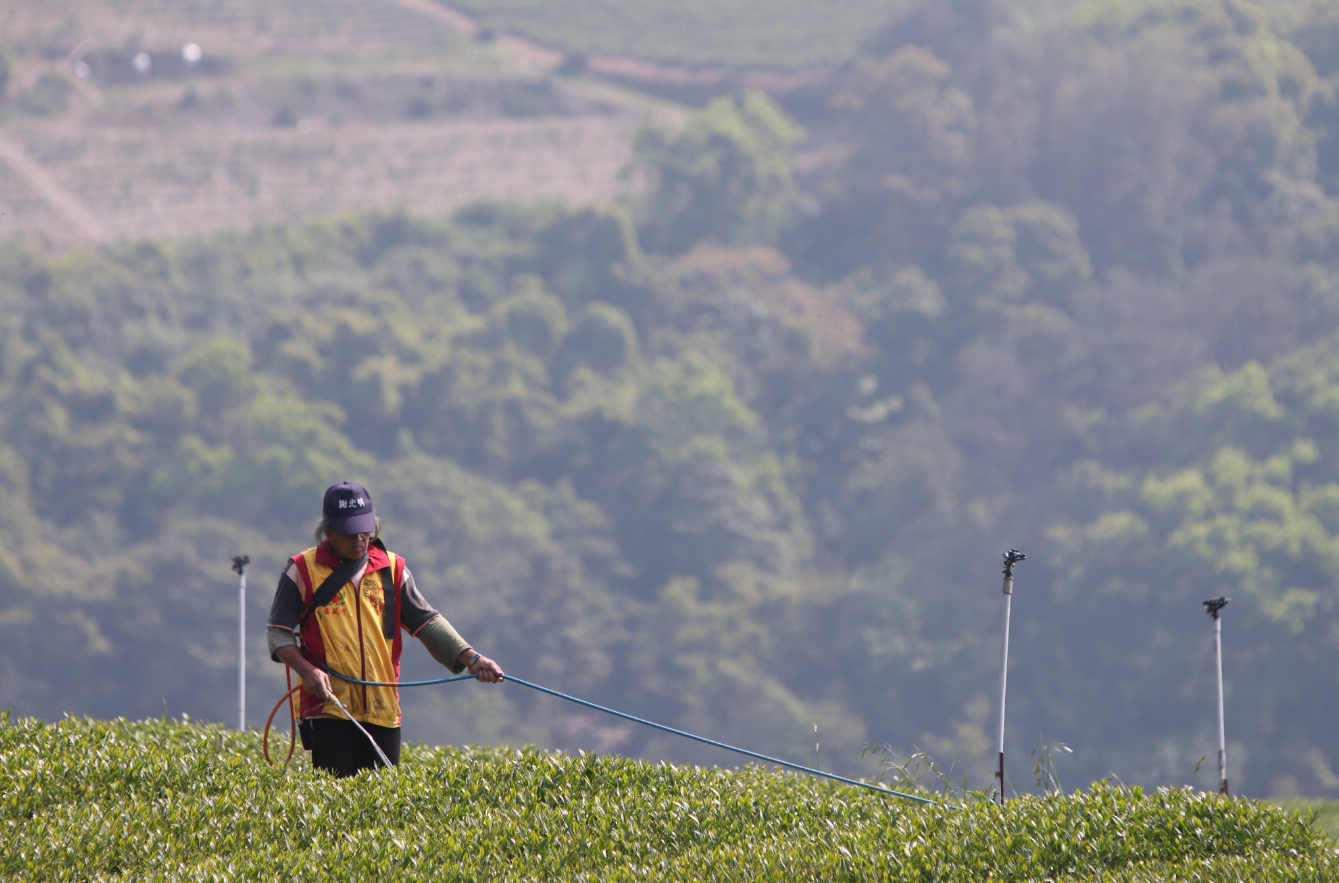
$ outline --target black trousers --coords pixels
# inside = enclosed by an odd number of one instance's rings
[[[382,761],[365,735],[349,720],[319,718],[308,720],[313,768],[332,772],[338,777],[351,776],[362,770],[383,767]],[[363,727],[372,737],[392,764],[398,764],[400,759],[401,729],[362,723]]]

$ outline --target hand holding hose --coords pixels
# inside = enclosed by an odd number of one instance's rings
[[[299,675],[304,691],[328,701],[333,697],[330,679],[327,673],[319,667],[314,665],[303,656],[296,645],[289,645],[278,648],[274,651],[277,658],[288,666]]]
[[[501,683],[505,678],[505,673],[495,661],[473,650],[469,650],[470,659],[466,663],[467,670],[480,681],[486,683]]]
[[[334,698],[329,677],[326,672],[312,665],[308,670],[300,675],[304,691],[328,701]]]

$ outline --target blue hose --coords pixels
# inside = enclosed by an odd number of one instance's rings
[[[927,804],[935,804],[939,801],[897,791],[881,786],[829,773],[758,753],[667,726],[606,707],[506,674],[503,682],[510,682],[620,718],[678,736],[737,753],[768,763],[804,773],[837,781],[890,796]],[[476,679],[474,675],[461,675],[432,680],[399,683],[367,681],[347,676],[322,665],[326,672],[348,683],[367,686],[385,686],[404,687],[434,685]],[[943,804],[953,809],[962,808],[953,804]]]

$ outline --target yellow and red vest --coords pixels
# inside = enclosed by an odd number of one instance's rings
[[[359,580],[347,582],[327,603],[315,609],[300,630],[303,652],[310,661],[359,680],[398,684],[402,646],[400,617],[404,559],[373,545],[368,551],[368,564]],[[398,691],[396,686],[369,686],[353,684],[334,676],[330,678],[332,691],[356,720],[387,727],[400,727],[401,719]],[[305,607],[310,607],[314,593],[340,563],[326,542],[292,557]],[[333,702],[328,703],[304,690],[301,694],[301,718],[344,717]],[[386,586],[382,583],[391,574],[395,619],[392,638],[385,638],[383,627]]]

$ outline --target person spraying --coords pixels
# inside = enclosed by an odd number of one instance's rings
[[[365,486],[345,481],[327,488],[313,547],[290,557],[280,577],[266,626],[271,658],[292,668],[302,681],[298,728],[305,749],[311,751],[313,767],[343,777],[386,763],[397,764],[400,756],[401,712],[397,687],[404,632],[422,642],[433,657],[455,674],[467,671],[483,683],[500,683],[505,677],[502,668],[463,639],[450,622],[426,601],[403,558],[387,550],[379,537],[381,523]],[[356,684],[327,674],[331,671],[367,682]]]

